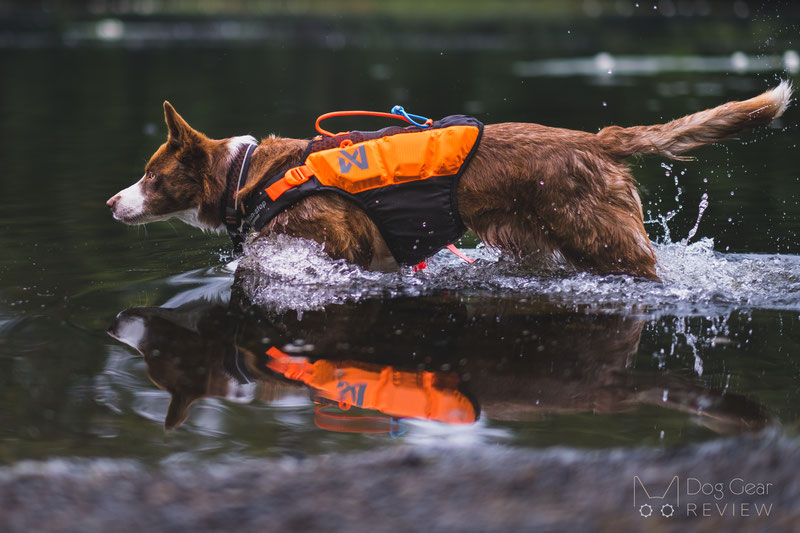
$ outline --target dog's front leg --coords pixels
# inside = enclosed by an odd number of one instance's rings
[[[344,259],[365,269],[377,268],[383,270],[394,261],[376,226],[366,214],[352,202],[333,193],[321,193],[303,199],[271,220],[269,224],[262,229],[261,234],[282,233],[294,237],[313,240],[323,245],[325,251],[332,259]]]

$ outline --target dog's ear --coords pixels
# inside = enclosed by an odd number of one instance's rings
[[[201,139],[202,134],[194,129],[179,115],[168,101],[164,101],[163,108],[164,106],[165,120],[168,127],[168,143],[178,147],[184,146],[195,143]]]
[[[195,398],[190,397],[179,391],[171,392],[171,397],[164,424],[166,430],[170,430],[174,429],[183,423],[187,418],[190,405],[192,404]]]

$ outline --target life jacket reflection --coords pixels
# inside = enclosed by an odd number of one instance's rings
[[[365,409],[372,409],[396,418],[411,418],[431,420],[453,424],[463,424],[474,423],[477,418],[476,410],[469,398],[458,390],[459,378],[455,373],[397,370],[392,367],[358,362],[319,360],[312,363],[307,357],[289,355],[272,346],[266,353],[269,357],[266,367],[290,379],[301,382],[313,388],[317,396],[339,404],[343,408],[354,406]]]

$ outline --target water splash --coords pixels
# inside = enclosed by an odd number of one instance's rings
[[[756,308],[800,310],[800,255],[725,254],[714,251],[713,239],[705,238],[688,245],[690,236],[678,243],[654,244],[658,258],[657,271],[663,282],[652,282],[621,275],[598,275],[548,269],[515,260],[484,247],[468,251],[477,260],[470,266],[445,251],[431,258],[426,269],[415,274],[410,268],[391,273],[366,271],[342,261],[332,261],[316,243],[281,236],[252,244],[241,264],[238,275],[242,288],[255,304],[275,311],[315,309],[330,303],[359,300],[370,297],[416,296],[451,290],[472,294],[487,294],[506,296],[596,312],[612,312],[651,317],[671,315],[680,316],[718,316],[743,308]]]
[[[654,217],[649,209],[647,213],[649,218],[643,221],[644,224],[654,224],[660,227],[664,231],[663,243],[668,244],[672,242],[671,237],[671,233],[669,223],[683,208],[681,201],[681,197],[684,191],[679,182],[679,178],[677,173],[673,173],[673,164],[662,162],[660,166],[665,170],[665,177],[672,177],[676,188],[676,192],[674,199],[676,203],[676,207],[665,214],[659,213]],[[684,175],[686,171],[682,170],[679,175]]]
[[[689,232],[686,238],[681,243],[686,244],[696,235],[705,210],[709,207],[709,202],[707,193],[703,193],[700,203],[698,207],[698,216],[696,220],[695,224]]]
[[[725,254],[715,251],[713,239],[705,238],[690,244],[709,205],[709,196],[704,192],[699,203],[696,222],[685,238],[672,241],[669,223],[684,206],[679,178],[686,171],[675,172],[671,163],[662,163],[666,176],[674,179],[676,207],[664,215],[651,216],[645,223],[660,225],[664,233],[663,240],[653,244],[658,258],[657,272],[663,282],[657,283],[620,275],[603,276],[573,271],[564,266],[550,262],[520,261],[480,245],[468,253],[477,260],[470,266],[444,251],[430,259],[427,270],[416,273],[409,267],[390,273],[365,271],[344,261],[330,260],[320,244],[281,236],[250,243],[240,266],[239,280],[245,292],[256,305],[280,312],[292,309],[301,312],[333,303],[359,300],[370,297],[418,296],[445,290],[516,298],[594,312],[613,312],[648,317],[729,316],[733,310],[758,308],[800,310],[800,255]],[[694,349],[698,375],[702,373],[702,362]]]

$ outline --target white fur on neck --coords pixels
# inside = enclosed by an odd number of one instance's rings
[[[233,137],[228,140],[227,149],[226,164],[230,165],[241,147],[247,144],[258,144],[258,142],[252,135],[244,135],[242,136]]]
[[[227,229],[223,223],[218,226],[211,226],[199,220],[199,208],[195,207],[167,215],[164,219],[172,218],[176,218],[189,225],[205,231],[216,233],[221,233]]]

